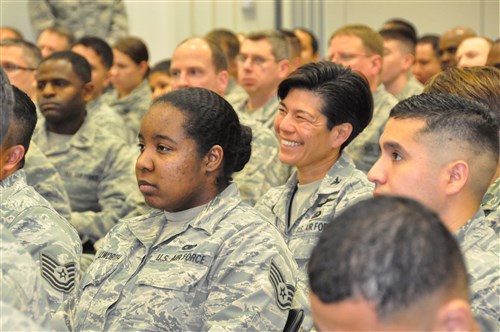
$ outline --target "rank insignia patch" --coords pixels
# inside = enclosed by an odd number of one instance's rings
[[[59,264],[54,258],[46,254],[42,253],[41,258],[42,276],[51,286],[57,290],[65,293],[69,293],[74,287],[75,283],[75,274],[76,264],[73,262],[63,265]]]
[[[287,310],[291,308],[291,306],[295,291],[295,287],[289,284],[286,284],[285,280],[281,272],[273,261],[271,261],[270,268],[270,273],[269,277],[275,291],[278,307],[283,310]]]

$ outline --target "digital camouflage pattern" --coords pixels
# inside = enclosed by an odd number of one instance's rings
[[[36,130],[33,139],[57,169],[63,180],[70,200],[72,210],[71,222],[85,242],[88,238],[94,242],[105,235],[122,217],[126,216],[145,205],[143,198],[137,187],[134,171],[135,160],[139,150],[131,149],[121,140],[108,133],[103,129],[97,126],[87,117],[79,130],[66,142],[54,145],[48,139],[48,133],[44,120],[39,121],[39,125]]]
[[[288,213],[293,194],[298,183],[297,175],[295,172],[284,186],[271,189],[255,207],[277,226],[286,241],[299,268],[299,278],[302,285],[307,292],[307,265],[312,251],[317,242],[320,235],[326,225],[345,209],[356,202],[372,197],[374,185],[368,181],[367,176],[362,172],[356,169],[354,163],[346,153],[342,153],[340,157],[324,177],[317,191],[310,198],[306,209],[300,212],[297,220],[290,221],[288,226]],[[306,318],[313,319],[308,304],[304,309]]]
[[[104,39],[110,44],[128,35],[128,19],[124,3],[120,0],[66,0],[62,1],[58,0],[39,0],[35,1],[28,1],[28,9],[31,24],[35,35],[38,36],[43,29],[56,25],[68,28],[74,33],[76,40],[86,35],[91,36],[96,36]]]
[[[156,210],[142,217],[121,221],[106,237],[105,242],[82,280],[76,307],[74,330],[134,330],[203,331],[211,329],[218,331],[282,331],[285,324],[296,284],[297,267],[280,234],[263,216],[240,200],[236,185],[232,184],[205,206],[197,217],[178,226],[168,221],[164,212]]]
[[[424,88],[422,84],[417,80],[416,80],[414,76],[410,74],[410,76],[407,83],[404,87],[399,93],[395,94],[395,98],[399,101],[406,99],[414,95],[417,95],[422,93]]]
[[[254,121],[243,114],[239,114],[240,122],[252,128],[252,140],[251,145],[252,151],[250,159],[242,171],[233,174],[234,181],[238,186],[242,200],[247,203],[253,206],[267,191],[273,187],[279,186],[285,183],[291,174],[291,167],[281,162],[279,158],[279,144],[274,132],[267,128],[256,124]]]
[[[497,233],[492,229],[486,221],[482,210],[479,210],[472,218],[455,233],[456,238],[459,244],[464,257],[469,278],[469,283],[471,294],[471,303],[472,311],[480,318],[478,322],[487,321],[494,322],[494,330],[500,330],[500,286],[499,282],[500,266],[500,244]],[[486,330],[492,330],[482,323]]]
[[[238,115],[244,114],[251,119],[256,122],[257,126],[261,127],[262,126],[274,131],[274,122],[278,108],[279,103],[278,98],[275,94],[274,96],[267,101],[263,106],[250,112],[247,108],[248,99],[245,99],[238,103],[232,104]]]
[[[371,121],[365,129],[346,147],[345,151],[349,153],[354,161],[358,169],[366,173],[367,173],[380,156],[381,151],[379,145],[379,139],[382,134],[391,110],[399,101],[387,91],[381,83],[373,94],[374,104],[373,117]]]
[[[87,116],[91,118],[94,123],[99,127],[106,129],[108,132],[130,144],[137,144],[137,137],[134,137],[131,141],[131,134],[127,130],[127,128],[123,119],[117,112],[108,105],[104,103],[101,96],[87,104]]]
[[[37,331],[49,331],[49,324],[42,325],[35,322],[37,321],[21,311],[11,304],[4,302],[0,300],[0,311],[2,315],[0,322],[0,330],[3,331],[17,331],[15,332],[24,331],[28,332]],[[49,317],[47,314],[45,317]],[[41,322],[40,320],[37,322]]]
[[[100,97],[103,98],[103,102],[107,104],[119,114],[125,123],[127,130],[127,142],[138,142],[138,135],[143,116],[150,107],[152,100],[152,94],[147,80],[144,80],[141,84],[132,91],[129,95],[119,99],[118,92],[114,90],[109,91]]]
[[[224,98],[232,105],[237,105],[243,102],[247,99],[248,99],[248,95],[242,86],[238,84],[238,83],[233,77],[229,77],[228,85],[224,93]]]
[[[500,177],[498,177],[489,187],[481,203],[481,207],[485,213],[486,219],[498,235],[499,232],[500,216],[500,212],[499,208],[500,204]]]
[[[31,142],[25,160],[24,170],[26,175],[28,185],[32,186],[35,190],[47,200],[57,212],[67,220],[70,221],[71,217],[71,208],[69,198],[62,179],[54,166],[38,147],[35,142]]]
[[[0,194],[2,198],[0,205],[1,222],[14,236],[17,240],[31,255],[39,269],[39,274],[43,279],[43,287],[48,296],[48,303],[52,312],[56,310],[64,300],[75,295],[79,278],[79,261],[82,249],[78,235],[71,225],[54,210],[46,200],[31,187],[27,185],[24,171],[20,169],[0,182]],[[49,264],[45,261],[44,257],[49,257],[54,261]],[[29,271],[22,271],[23,274]]]

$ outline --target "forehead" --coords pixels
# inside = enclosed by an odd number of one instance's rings
[[[334,52],[337,51],[363,51],[364,47],[362,40],[358,36],[354,35],[340,35],[333,38],[330,43],[330,51]]]
[[[212,60],[212,54],[211,50],[209,46],[205,41],[201,40],[191,40],[193,41],[188,41],[180,45],[174,52],[172,59],[171,67],[175,67],[180,65],[184,66],[197,65],[201,63],[213,67]]]
[[[76,74],[73,70],[72,64],[68,61],[64,59],[54,59],[50,60],[47,60],[41,63],[38,69],[36,76],[37,80],[63,79],[74,82],[75,81],[81,82],[81,79]]]
[[[418,144],[422,144],[417,139],[416,134],[420,132],[426,124],[424,120],[412,118],[408,119],[400,119],[390,117],[385,127],[382,135],[380,139],[380,143],[382,144],[390,142],[395,143],[402,145],[417,143]]]
[[[431,43],[418,43],[416,46],[416,55],[420,55],[434,53],[434,51]]]
[[[114,48],[112,49],[113,55],[113,62],[126,62],[135,64],[131,57],[130,57],[126,54]]]
[[[11,46],[0,46],[0,60],[4,60],[5,58],[9,58],[15,57],[16,59],[25,60],[22,48],[18,46],[13,45]]]
[[[241,47],[240,49],[241,53],[261,55],[268,56],[272,55],[272,48],[271,44],[268,39],[264,38],[265,39],[254,40],[246,39],[242,42]]]
[[[490,46],[488,42],[482,38],[470,38],[463,40],[460,44],[457,51],[474,50],[485,50],[489,49]]]
[[[180,132],[184,133],[183,125],[185,120],[184,112],[170,104],[159,103],[152,106],[145,115],[142,122],[140,131],[143,135],[147,132],[155,134],[158,134],[170,132]]]

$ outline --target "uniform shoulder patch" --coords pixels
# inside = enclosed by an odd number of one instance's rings
[[[274,262],[275,261],[271,261],[269,275],[269,277],[275,291],[277,304],[281,310],[290,310],[295,291],[295,287],[293,285],[287,284],[282,273]]]
[[[41,259],[42,277],[55,289],[62,292],[67,293],[71,292],[75,286],[75,282],[76,264],[73,262],[64,265],[57,262],[57,260],[45,253],[41,253]]]

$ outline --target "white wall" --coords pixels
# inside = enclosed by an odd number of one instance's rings
[[[429,33],[440,34],[452,27],[460,25],[472,27],[479,34],[495,39],[500,35],[500,6],[498,1],[487,0],[465,1],[416,1],[410,0],[390,1],[372,0],[318,1],[283,1],[283,28],[302,26],[310,28],[318,35],[323,50],[331,33],[343,24],[352,23],[364,23],[378,30],[384,21],[396,17],[408,19],[415,24],[420,34]],[[131,33],[144,39],[147,43],[150,50],[152,63],[168,57],[179,42],[192,35],[203,35],[212,28],[223,27],[239,32],[244,32],[275,27],[274,15],[275,9],[274,1],[268,0],[206,0],[202,1],[190,0],[125,0],[128,11]],[[28,18],[26,0],[0,0],[0,24],[13,26],[21,30],[29,40],[34,40]]]

